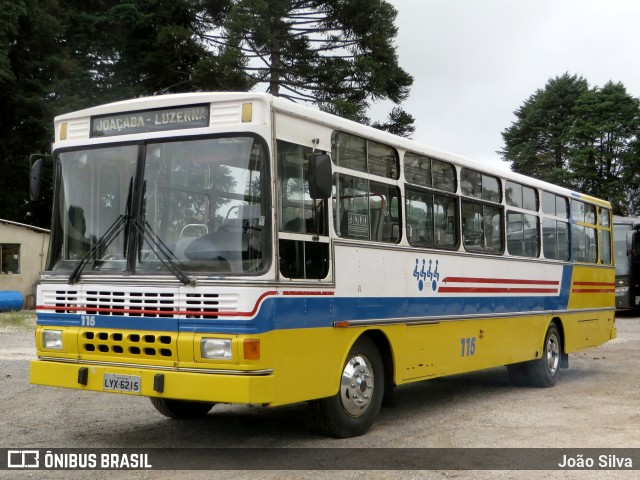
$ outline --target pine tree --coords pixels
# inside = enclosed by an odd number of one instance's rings
[[[506,147],[499,153],[505,161],[512,162],[512,170],[563,186],[571,186],[571,177],[569,167],[570,132],[575,116],[574,111],[576,103],[581,94],[588,90],[588,82],[580,76],[566,74],[549,80],[544,89],[538,90],[523,103],[514,113],[518,119],[502,133]]]
[[[315,103],[324,110],[367,123],[366,111],[370,101],[389,99],[397,104],[406,99],[413,80],[399,65],[393,42],[397,33],[394,23],[397,13],[391,5],[382,0],[251,0],[236,0],[231,2],[228,15],[224,22],[211,21],[217,27],[206,37],[223,54],[234,52],[248,60],[243,70],[252,83],[265,86],[270,93],[298,101]]]
[[[512,170],[608,200],[612,203],[614,213],[627,215],[638,213],[640,206],[638,198],[640,191],[640,101],[629,95],[622,84],[610,82],[603,87],[590,88],[583,78],[566,74],[549,81],[544,90],[537,90],[515,113],[517,120],[502,133],[506,147],[500,152],[504,160],[512,161]]]
[[[574,122],[571,131],[570,169],[574,178],[573,184],[579,191],[592,192],[611,201],[616,212],[621,212],[627,209],[629,198],[637,196],[638,190],[629,185],[627,181],[635,177],[635,169],[628,163],[632,159],[640,130],[640,102],[628,94],[621,83],[608,82],[603,88],[595,88],[583,93],[576,103]]]

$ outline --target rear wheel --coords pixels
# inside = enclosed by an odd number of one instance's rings
[[[193,419],[205,416],[211,410],[215,403],[177,400],[154,397],[150,397],[150,400],[153,406],[164,416],[174,419]]]
[[[562,351],[563,351],[562,342],[557,326],[553,323],[549,325],[545,337],[542,356],[538,359],[507,366],[510,379],[516,385],[527,385],[535,387],[553,387],[557,381],[559,375]]]
[[[369,337],[362,337],[354,345],[348,355],[341,374],[339,391],[336,395],[311,402],[311,409],[320,425],[326,432],[335,437],[344,438],[362,435],[369,430],[378,414],[381,406],[384,390],[384,371],[381,356],[374,342]]]
[[[551,387],[555,384],[559,375],[561,354],[563,349],[560,334],[555,324],[551,324],[548,329],[545,338],[542,358],[530,362],[529,372],[529,376],[532,386],[539,387]]]

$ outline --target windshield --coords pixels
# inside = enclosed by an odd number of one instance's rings
[[[50,270],[72,270],[117,220],[126,213],[129,192],[135,175],[138,145],[127,145],[115,147],[63,152],[58,157],[58,167],[53,219],[52,224],[52,240],[49,266]],[[111,244],[97,251],[87,269],[116,270],[125,270],[125,231],[120,231]]]
[[[58,204],[55,208],[50,266],[52,270],[72,270],[97,242],[82,272],[133,270],[138,273],[174,273],[174,269],[201,274],[255,274],[266,270],[269,259],[269,214],[266,176],[263,171],[268,165],[265,145],[252,136],[244,136],[149,143],[61,153],[59,159]],[[138,157],[142,163],[143,174],[139,180],[134,180]],[[118,233],[104,235],[115,226]],[[82,248],[73,248],[80,243]]]
[[[632,225],[614,225],[614,239],[615,261],[615,269],[617,275],[629,275],[630,267],[629,257],[627,253],[627,232],[632,230]]]

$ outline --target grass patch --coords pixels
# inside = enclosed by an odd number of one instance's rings
[[[0,327],[22,328],[26,329],[30,329],[35,326],[36,318],[35,312],[27,311],[14,311],[10,312],[0,312]]]

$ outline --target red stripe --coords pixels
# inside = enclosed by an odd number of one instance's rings
[[[576,281],[573,286],[578,285],[597,286],[601,286],[614,287],[616,283],[608,282],[582,282]]]
[[[611,288],[613,289],[572,289],[572,293],[608,293],[615,292],[615,288]]]
[[[465,277],[448,277],[443,280],[443,283],[486,283],[499,284],[544,285],[558,285],[560,281],[550,280],[535,280],[517,279],[487,278]]]
[[[283,291],[282,294],[286,296],[330,296],[334,295],[334,291]]]
[[[447,287],[443,286],[438,289],[438,293],[553,293],[553,294],[557,293],[557,289],[549,288],[502,288],[480,287]]]

